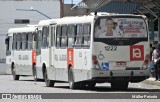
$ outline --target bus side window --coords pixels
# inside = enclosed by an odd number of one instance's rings
[[[12,41],[12,37],[8,37],[7,40],[8,40],[6,46],[6,53],[7,57],[9,55],[11,55],[11,49]]]
[[[41,45],[42,41],[42,31],[40,30],[37,31],[37,35],[36,48],[36,54],[37,56],[41,54],[41,49],[42,43]]]
[[[28,34],[28,50],[32,50],[32,44],[33,36],[31,32],[29,33]]]
[[[17,37],[16,41],[17,39],[17,50],[20,50],[21,48],[21,33],[18,33],[16,39]]]
[[[61,30],[61,26],[57,26],[56,31],[56,47],[59,48],[60,46],[60,42]]]
[[[28,33],[26,33],[26,43],[25,41],[26,46],[26,50],[28,50]]]
[[[83,46],[84,48],[88,48],[90,45],[90,37],[91,25],[89,24],[84,24],[83,31]]]
[[[42,48],[47,48],[49,44],[49,37],[48,39],[49,35],[49,27],[48,26],[44,26],[42,29]]]
[[[19,50],[23,49],[22,48],[22,34],[20,32],[19,37]]]
[[[32,41],[32,49],[35,50],[36,48],[36,40],[38,40],[34,37],[37,37],[37,32],[33,32]]]
[[[82,24],[78,24],[76,27],[76,34],[75,47],[81,48],[82,44],[82,39],[83,29],[83,25]]]
[[[22,33],[22,49],[23,51],[26,50],[26,42],[27,38],[26,33]]]
[[[41,44],[42,46],[41,42],[42,44],[42,31],[40,30],[38,30],[38,38],[37,42],[36,49],[41,49]]]
[[[55,27],[51,27],[51,46],[55,46]]]
[[[16,50],[17,43],[16,40],[16,33],[13,34],[13,38],[12,49],[15,50]]]
[[[64,48],[66,47],[67,43],[67,35],[66,37],[67,31],[67,25],[63,25],[62,28],[62,36],[60,36],[61,40],[61,47]]]
[[[73,48],[74,47],[75,33],[75,25],[69,25],[68,28],[68,46],[69,48]]]

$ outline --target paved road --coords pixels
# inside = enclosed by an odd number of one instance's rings
[[[115,91],[110,88],[110,84],[106,83],[102,84],[97,84],[95,88],[93,89],[84,89],[70,90],[68,84],[69,83],[57,83],[56,82],[55,87],[46,87],[44,82],[35,82],[33,81],[33,77],[20,77],[20,79],[19,81],[15,81],[12,79],[12,75],[0,75],[0,93],[129,93],[136,92],[134,93],[147,92],[160,92],[160,88],[159,86],[144,84],[146,83],[131,83],[129,84],[129,88],[125,91]],[[102,99],[101,98],[100,102],[107,102]],[[144,102],[149,102],[152,101],[148,99]],[[136,101],[132,99],[129,101],[134,102]],[[151,102],[157,102],[159,101],[155,100]],[[67,100],[70,101],[74,101],[72,100]],[[142,98],[141,100],[138,101],[142,101]],[[128,100],[125,101],[128,102]],[[46,101],[47,102],[50,100]],[[75,100],[78,101],[80,100]],[[116,102],[115,99],[114,101]]]

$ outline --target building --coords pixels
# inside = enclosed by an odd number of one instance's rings
[[[5,58],[6,57],[5,54],[6,50],[5,45],[5,39],[7,32],[9,28],[20,27],[24,26],[27,24],[36,24],[41,20],[52,18],[59,18],[60,16],[60,0],[0,0],[0,14],[1,12],[0,21],[0,41],[1,45],[0,50],[0,75],[2,72],[2,67],[4,70]],[[26,24],[15,24],[15,20],[19,20],[20,21],[22,20],[25,19],[29,21],[29,23],[27,22],[24,23]],[[47,16],[49,17],[46,17]]]

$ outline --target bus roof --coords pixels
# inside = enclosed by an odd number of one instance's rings
[[[97,12],[97,14],[95,15],[100,16],[136,16],[147,17],[145,15],[141,15],[129,14],[123,14],[113,13],[101,12]],[[91,13],[89,14],[93,16],[96,14],[93,12]]]
[[[93,22],[94,18],[94,16],[75,16],[73,17],[72,15],[71,17],[67,17],[61,18],[56,22],[59,24],[72,24],[85,23]]]
[[[45,26],[56,23],[57,19],[50,19],[48,20],[43,20],[39,21],[38,26]]]
[[[30,32],[36,32],[34,31],[38,28],[35,26],[26,26],[26,27],[12,28],[11,27],[8,31],[8,35],[11,36],[12,36],[13,33],[17,33]]]
[[[99,13],[96,15],[95,16],[92,12],[92,14],[85,16],[87,15],[81,16],[73,16],[61,18],[57,20],[57,24],[73,24],[84,23],[88,23],[93,22],[95,18],[99,17],[110,16],[134,16],[135,17],[136,16],[146,18],[146,16],[142,15],[127,14],[121,14],[107,13]]]

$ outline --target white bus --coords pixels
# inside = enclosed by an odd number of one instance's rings
[[[49,37],[49,32],[51,33],[53,31],[53,27],[51,27],[55,25],[55,23],[56,19],[50,19],[48,20],[41,20],[38,24],[37,28],[38,28],[36,36],[35,35],[36,41],[35,40],[36,44],[36,60],[37,58],[36,62],[33,67],[33,72],[34,80],[36,81],[40,79],[44,79],[43,71],[42,67],[47,66],[47,67],[51,66],[49,64],[50,59],[51,59],[49,51],[49,41],[50,35]]]
[[[44,41],[44,45],[47,45],[41,47],[41,53],[36,58],[36,67],[41,69],[43,78],[45,79],[46,86],[54,86],[54,83],[60,81],[69,82],[69,87],[72,89],[80,87],[94,87],[98,83],[102,83],[107,82],[111,83],[111,87],[114,89],[128,89],[128,82],[139,82],[144,80],[148,78],[150,74],[148,66],[149,58],[149,45],[148,26],[146,17],[141,15],[135,15],[113,14],[100,14],[96,15],[93,15],[77,17],[67,17],[56,20],[53,24],[49,24],[48,28],[42,35],[48,34],[44,38],[48,41]],[[40,64],[37,64],[39,60]]]
[[[13,75],[13,79],[15,80],[19,80],[19,77],[22,76],[26,76],[33,75],[33,71],[32,69],[33,65],[36,61],[36,52],[34,47],[35,45],[34,38],[34,34],[35,34],[37,29],[36,25],[29,25],[29,26],[18,28],[12,28],[8,30],[8,32],[6,40],[6,49],[7,47],[6,52],[6,63],[11,69],[11,71]]]

